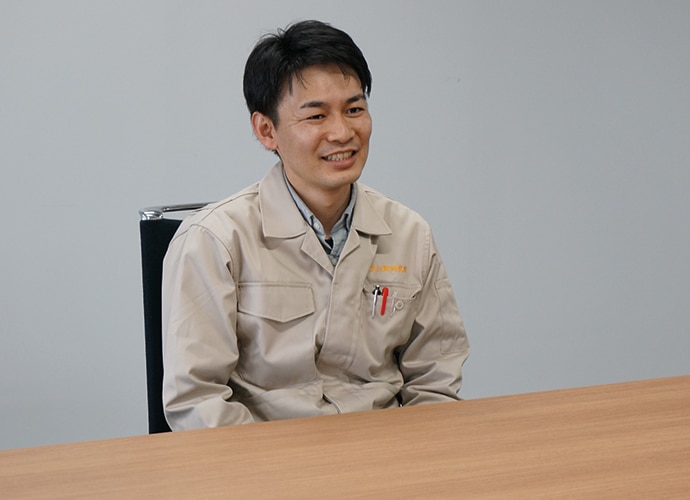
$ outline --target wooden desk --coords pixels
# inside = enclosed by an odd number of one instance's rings
[[[371,412],[176,433],[5,451],[0,452],[0,498],[363,498],[690,498],[690,376]]]

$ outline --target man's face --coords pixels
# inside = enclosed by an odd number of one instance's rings
[[[278,126],[262,115],[263,131],[254,123],[256,135],[267,148],[277,151],[284,165],[288,179],[298,193],[307,203],[337,198],[349,194],[349,185],[359,178],[366,162],[372,125],[365,96],[358,78],[353,75],[346,75],[335,65],[309,67],[302,72],[302,79],[295,78],[292,82],[292,89],[286,89],[278,105]]]

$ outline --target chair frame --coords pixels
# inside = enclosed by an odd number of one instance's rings
[[[139,210],[141,247],[144,322],[146,369],[148,416],[148,429],[151,434],[171,431],[164,414],[162,396],[163,370],[162,343],[161,288],[163,259],[171,240],[182,221],[180,218],[166,218],[166,214],[195,211],[203,207],[208,203],[187,203],[181,204],[147,207]]]

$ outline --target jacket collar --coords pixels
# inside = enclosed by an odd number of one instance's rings
[[[264,236],[268,238],[293,238],[305,233],[308,227],[290,194],[285,182],[282,171],[282,165],[279,161],[266,175],[259,184],[259,200],[261,211]],[[361,233],[372,235],[382,235],[391,233],[391,229],[376,209],[370,196],[369,189],[358,183],[354,183],[357,190],[357,199],[353,217],[352,228]]]
[[[359,183],[354,183],[357,190],[357,198],[356,205],[354,210],[352,227],[361,233],[375,236],[391,234],[393,232],[377,208],[375,207],[371,189],[364,185]]]

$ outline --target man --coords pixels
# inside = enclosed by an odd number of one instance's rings
[[[413,211],[357,182],[367,158],[372,125],[367,104],[372,78],[361,51],[346,33],[318,21],[305,21],[262,39],[250,54],[245,68],[244,91],[254,133],[262,145],[278,155],[279,161],[260,182],[185,219],[171,244],[164,264],[163,297],[164,360],[165,369],[163,395],[166,417],[173,430],[198,428],[457,400],[461,382],[461,368],[470,350],[451,287],[427,223]]]

